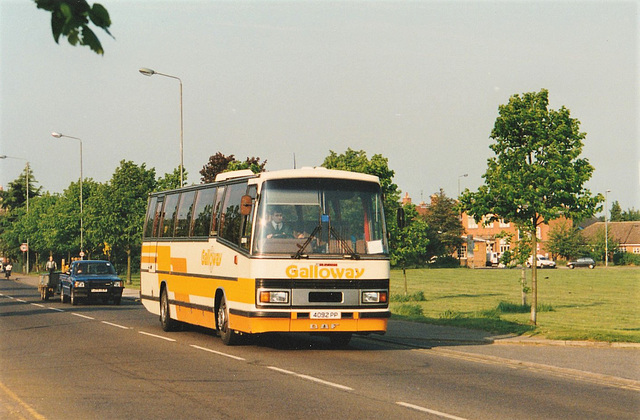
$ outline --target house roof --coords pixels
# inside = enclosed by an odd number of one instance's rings
[[[608,222],[607,229],[610,237],[617,241],[621,246],[624,245],[640,244],[640,221],[631,221],[629,222]],[[586,238],[591,238],[604,231],[605,227],[605,222],[598,222],[584,228],[582,232]]]

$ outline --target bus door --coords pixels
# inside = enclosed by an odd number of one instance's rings
[[[157,268],[157,264],[158,250],[158,243],[157,239],[160,234],[161,224],[163,218],[162,216],[162,212],[164,201],[164,197],[158,197],[157,201],[154,207],[154,214],[152,231],[150,244],[148,264],[147,263],[149,273],[155,273]]]

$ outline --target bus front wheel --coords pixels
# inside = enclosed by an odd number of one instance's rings
[[[236,345],[239,341],[239,335],[233,330],[229,328],[229,312],[226,304],[226,300],[223,296],[218,307],[217,316],[217,323],[218,331],[222,341],[226,345]]]

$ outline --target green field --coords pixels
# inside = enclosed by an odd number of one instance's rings
[[[530,325],[530,312],[517,312],[521,304],[520,269],[419,269],[407,270],[407,297],[402,270],[393,270],[391,274],[391,307],[394,318],[408,319],[420,322],[457,326],[484,330],[496,333],[511,333],[533,335],[559,340],[591,340],[617,342],[640,342],[640,267],[598,267],[594,270],[584,269],[570,269],[538,270],[538,305],[537,326]],[[531,270],[527,270],[527,285],[530,286]]]

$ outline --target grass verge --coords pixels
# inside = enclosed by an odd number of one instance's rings
[[[587,340],[617,342],[640,342],[640,267],[600,267],[593,270],[573,270],[563,269],[538,271],[538,304],[537,325],[530,325],[530,306],[521,304],[521,269],[421,269],[407,270],[407,294],[404,293],[404,279],[401,270],[393,270],[391,274],[391,308],[394,318],[444,325],[478,329],[498,334],[523,334],[540,335],[550,339],[569,340]],[[527,269],[527,286],[531,286],[531,272]],[[532,298],[528,295],[528,304]]]

